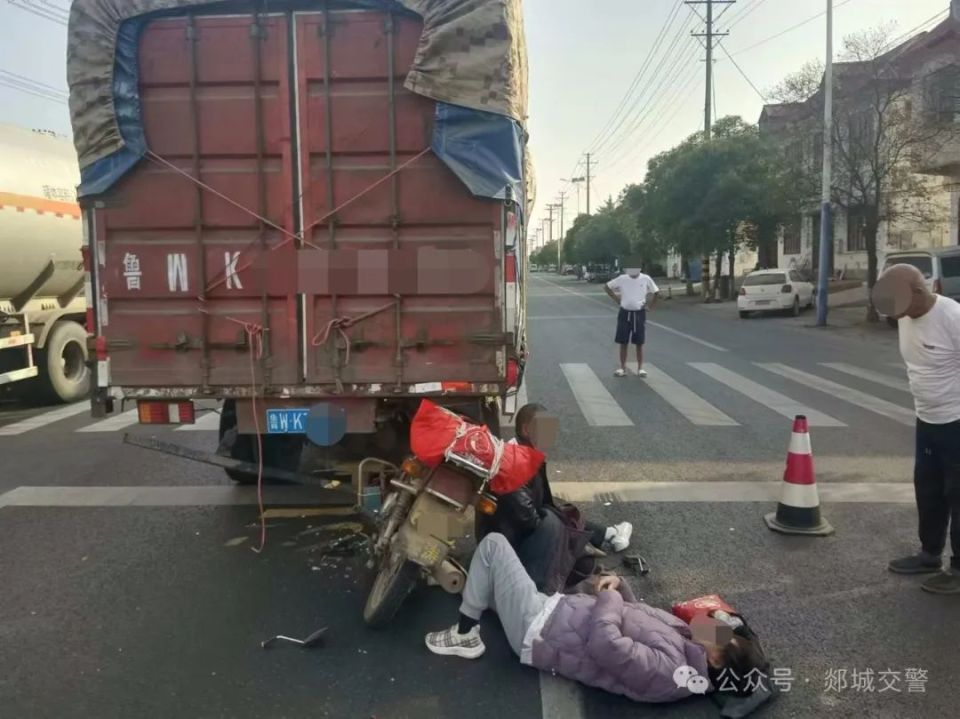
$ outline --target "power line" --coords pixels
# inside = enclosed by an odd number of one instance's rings
[[[616,136],[618,131],[622,128],[624,123],[629,121],[631,115],[634,115],[651,86],[657,79],[657,70],[663,67],[673,55],[678,43],[684,36],[690,25],[689,21],[677,30],[671,42],[655,67],[651,76],[647,77],[645,85],[637,94],[629,108],[622,115],[619,121],[599,143],[595,143],[591,148],[592,152],[599,155],[604,151],[604,147]]]
[[[657,72],[645,89],[636,99],[630,111],[633,115],[630,123],[620,132],[619,136],[609,135],[606,141],[595,149],[595,155],[608,155],[618,149],[633,135],[640,123],[638,119],[644,112],[644,107],[640,104],[646,98],[648,112],[654,98],[662,89],[670,72],[679,65],[690,61],[695,53],[695,45],[684,32],[690,29],[689,24],[680,29],[670,46],[658,64]],[[694,52],[683,55],[684,48],[692,48]],[[680,42],[685,36],[689,39],[686,45]]]
[[[686,47],[690,50],[685,56],[681,56],[662,76],[659,84],[653,91],[644,110],[638,112],[632,123],[624,132],[616,144],[608,149],[608,154],[615,154],[636,134],[659,107],[664,95],[680,75],[685,67],[694,59],[697,53],[697,46],[695,42],[689,41]]]
[[[764,103],[768,100],[747,75],[744,71],[721,42],[718,45],[740,74]]]
[[[33,5],[24,0],[7,0],[8,4],[19,9],[60,25],[64,26],[68,26],[67,16],[44,8]]]
[[[41,82],[29,77],[22,75],[0,68],[0,75],[5,75],[16,80],[17,80],[37,86],[38,89],[46,90],[66,97],[66,93],[63,89]]]
[[[610,118],[590,144],[589,149],[594,149],[597,143],[615,121],[621,111],[627,104],[633,92],[641,80],[652,59],[655,55],[666,36],[669,32],[682,6],[681,2],[677,2],[672,13],[666,18],[651,49],[617,107]]]
[[[884,46],[883,50],[892,49],[900,43],[908,39],[921,30],[925,31],[927,26],[939,20],[942,15],[949,14],[950,10],[941,10],[933,16],[929,18],[915,27],[896,37],[891,40]]]
[[[665,96],[666,100],[663,104],[668,108],[673,107],[671,118],[676,116],[682,106],[678,101],[688,90],[699,75],[699,70],[695,67],[685,67],[688,71],[686,81],[681,84],[675,81],[683,76],[682,69],[670,78],[669,86],[673,89],[672,95],[669,91]],[[648,116],[654,117],[653,124],[650,128],[651,130],[659,126],[659,130],[630,150],[621,154],[606,168],[609,171],[625,162],[629,163],[635,158],[639,151],[649,147],[662,132],[669,123],[664,124],[665,112],[658,115],[652,115],[655,105],[648,109]]]
[[[735,17],[731,19],[728,29],[732,29],[752,14],[768,0],[758,0],[754,4],[744,7],[742,12]]]
[[[0,77],[0,87],[4,87],[15,90],[41,98],[62,104],[66,104],[68,100],[64,97],[58,97],[16,82]]]
[[[821,12],[802,21],[776,34],[731,54],[735,56],[742,54],[754,49],[804,26],[826,15],[826,10]],[[838,9],[853,1],[854,0],[843,0],[834,7]]]

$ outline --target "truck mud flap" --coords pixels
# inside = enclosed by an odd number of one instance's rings
[[[264,480],[271,480],[322,488],[326,490],[322,503],[334,506],[355,506],[357,501],[356,494],[352,490],[352,476],[333,470],[322,471],[315,475],[296,472],[265,466],[262,471]],[[126,444],[218,467],[256,475],[259,471],[257,464],[234,459],[209,452],[205,452],[144,436],[125,433],[123,440]]]

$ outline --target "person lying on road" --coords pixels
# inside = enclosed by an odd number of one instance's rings
[[[496,610],[512,650],[520,657],[520,663],[642,702],[670,702],[719,688],[722,682],[741,696],[750,692],[746,678],[767,665],[759,644],[745,625],[735,630],[718,620],[706,619],[696,625],[696,633],[679,618],[644,603],[625,600],[619,576],[595,576],[593,594],[556,594],[549,596],[538,592],[505,536],[491,533],[480,542],[470,565],[458,622],[448,629],[426,635],[426,646],[434,654],[476,659],[485,652],[478,622],[486,609]]]
[[[497,512],[491,517],[482,517],[478,523],[478,536],[481,540],[487,533],[496,532],[504,535],[518,553],[522,562],[540,589],[544,589],[547,574],[552,563],[550,557],[543,556],[559,546],[568,547],[570,543],[553,541],[556,534],[564,530],[558,506],[551,492],[545,461],[537,475],[521,488],[499,498]],[[516,442],[546,452],[552,444],[551,427],[537,419],[547,411],[542,405],[531,403],[522,407],[515,416]],[[584,530],[589,533],[590,544],[595,548],[622,552],[628,548],[633,532],[632,524],[625,521],[610,527],[586,520]],[[572,557],[573,563],[580,557]]]

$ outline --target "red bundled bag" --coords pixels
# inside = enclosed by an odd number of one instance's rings
[[[688,624],[698,615],[704,615],[711,616],[715,611],[720,610],[732,615],[736,614],[736,610],[726,603],[722,598],[717,595],[713,594],[682,602],[673,605],[672,610],[673,614]]]
[[[487,428],[469,423],[459,416],[425,399],[421,404],[411,424],[411,449],[419,460],[430,467],[437,467],[451,452],[489,470],[493,468],[500,453],[499,468],[490,483],[490,489],[497,494],[507,494],[520,488],[536,474],[545,459],[544,454],[532,447],[506,443],[490,434]]]

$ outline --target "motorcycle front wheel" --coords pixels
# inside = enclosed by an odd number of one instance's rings
[[[420,567],[415,563],[406,559],[401,552],[389,551],[381,562],[378,573],[369,593],[363,613],[365,623],[372,628],[382,628],[392,620],[408,594],[413,590],[419,577]]]

